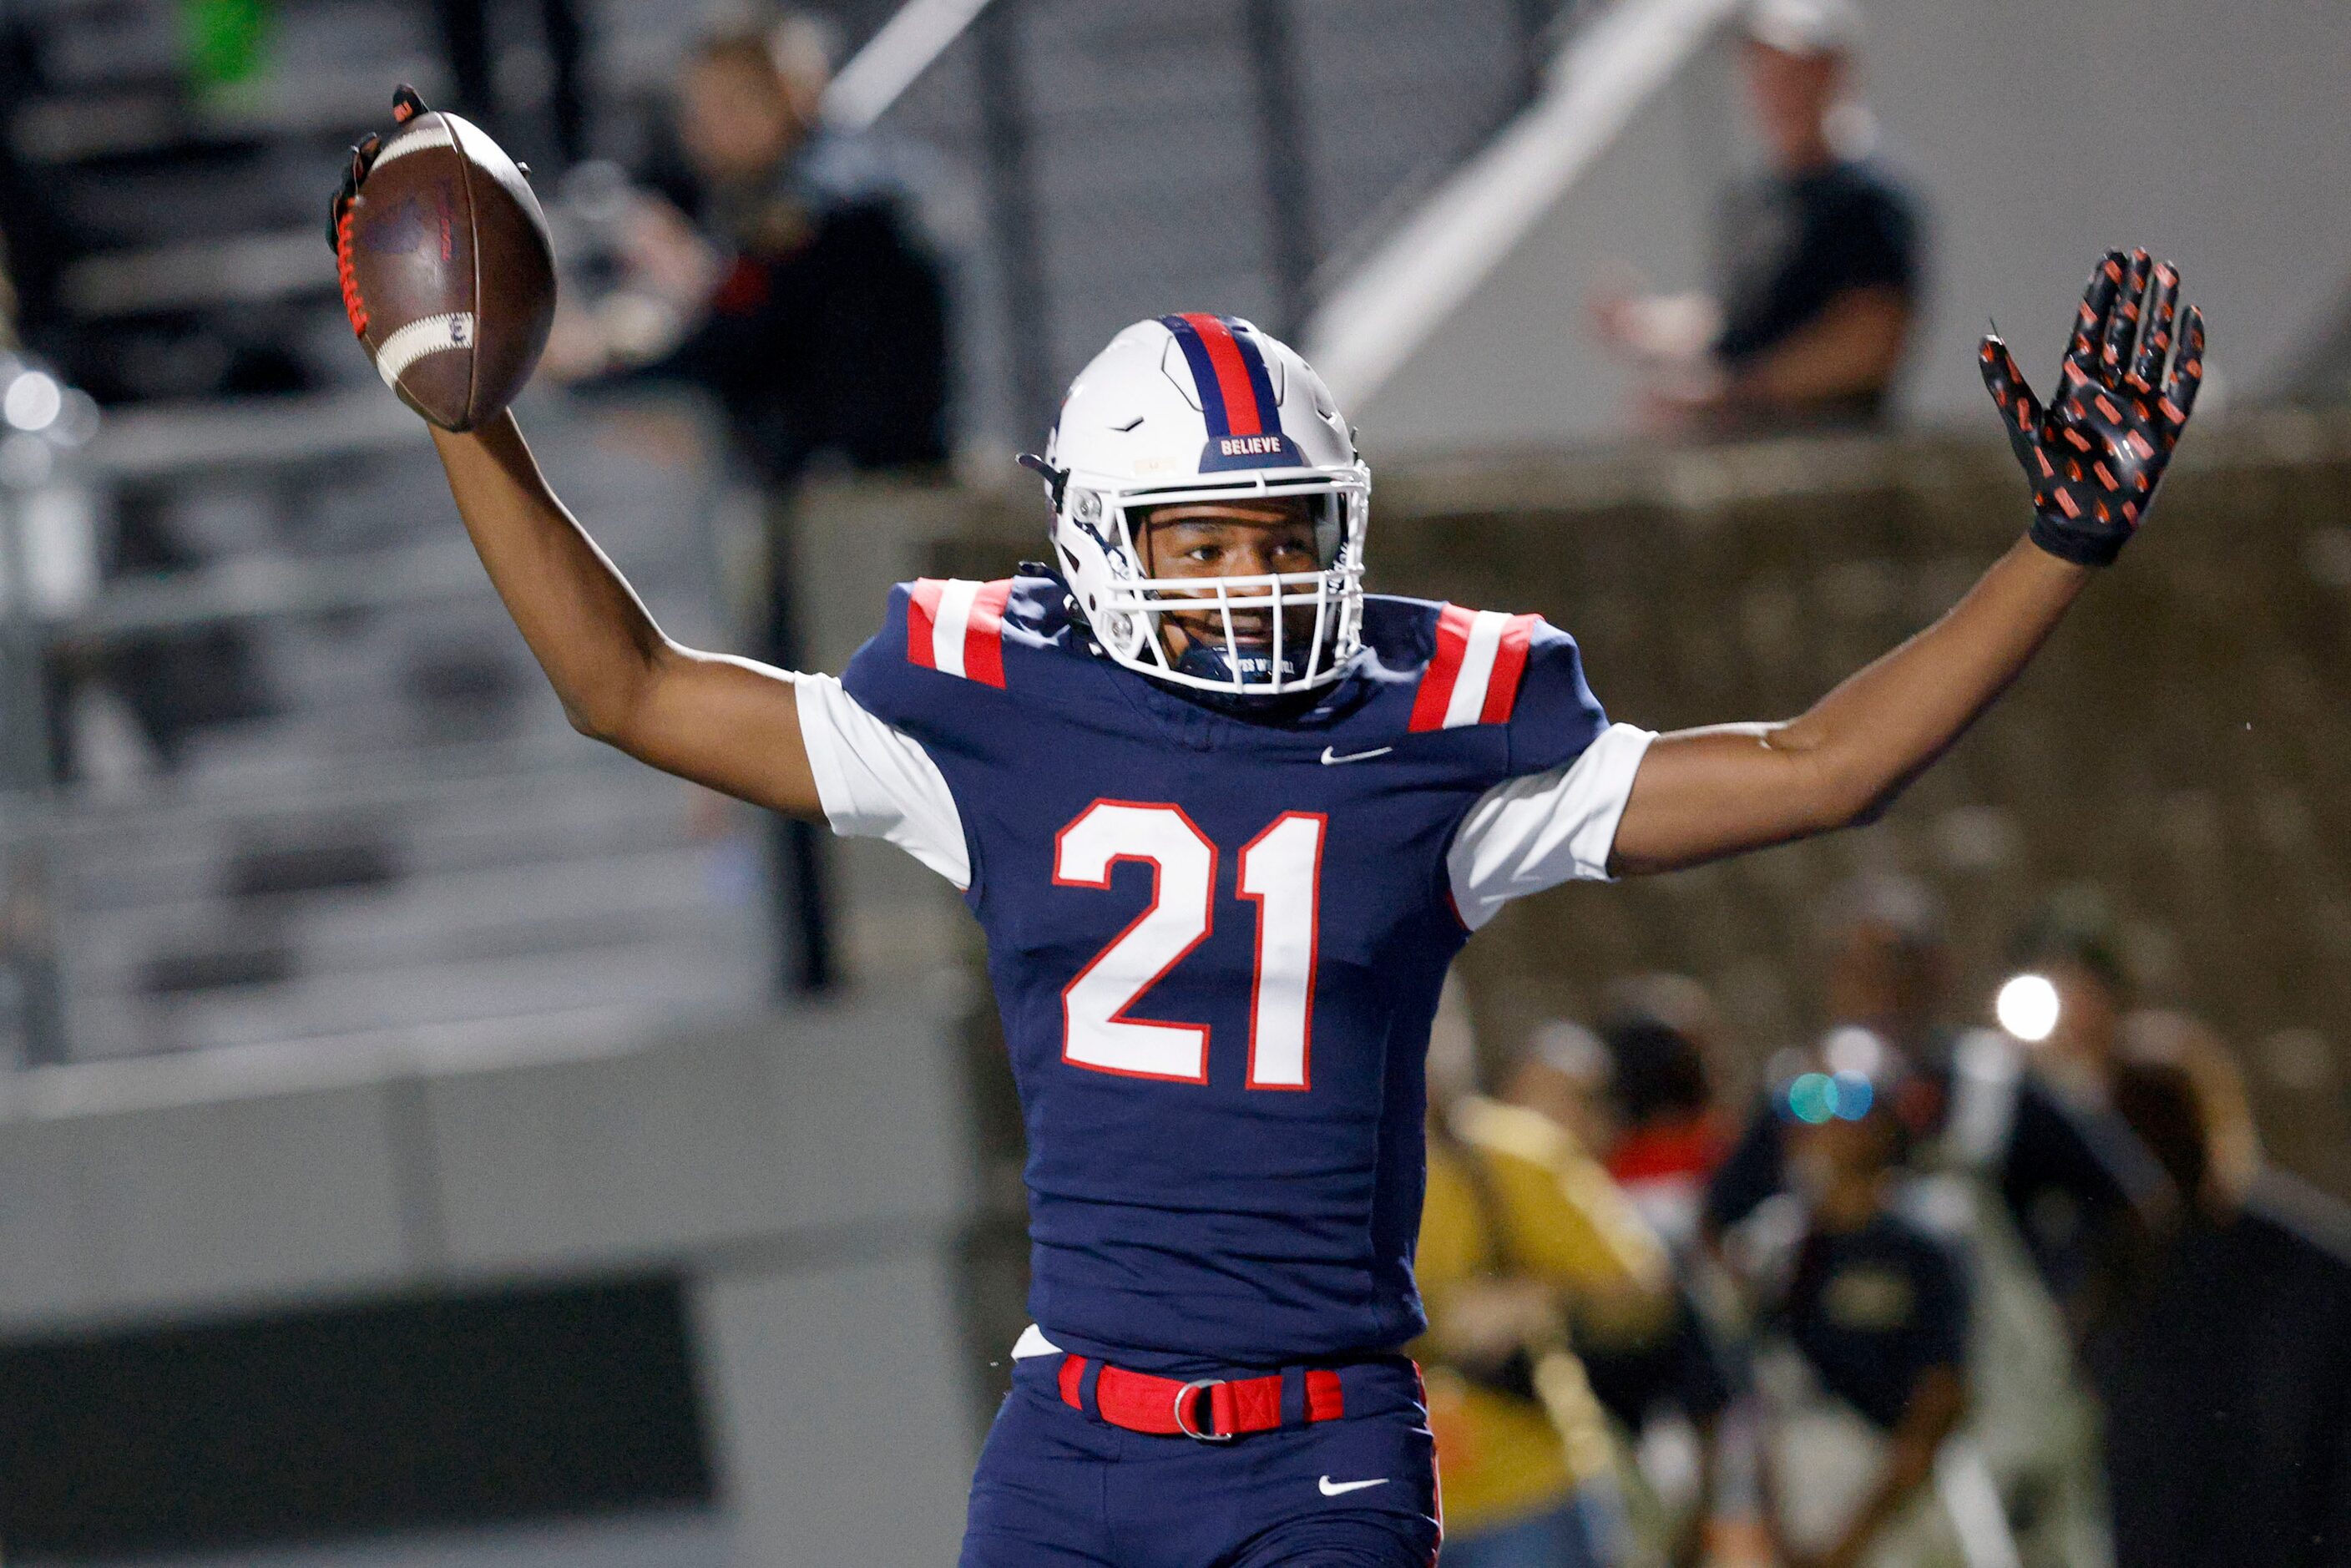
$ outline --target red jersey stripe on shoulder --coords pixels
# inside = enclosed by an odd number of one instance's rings
[[[1006,685],[1002,651],[1002,617],[1013,582],[1009,578],[982,584],[973,598],[964,633],[964,674],[969,678],[1001,690]]]
[[[1469,632],[1475,619],[1474,612],[1448,603],[1440,608],[1436,629],[1436,648],[1418,687],[1408,727],[1409,732],[1419,733],[1442,728],[1468,644]]]
[[[1511,615],[1501,631],[1479,722],[1485,724],[1507,723],[1511,714],[1526,666],[1532,632],[1539,617],[1531,614]]]
[[[910,663],[924,668],[937,668],[935,651],[936,621],[941,596],[946,584],[940,580],[918,579],[910,590],[907,617],[907,657]]]
[[[1471,616],[1463,656],[1442,723],[1446,728],[1470,727],[1479,723],[1490,685],[1502,632],[1510,618],[1498,612],[1477,612]]]
[[[959,579],[918,579],[909,593],[907,656],[911,664],[1000,688],[1005,685],[1001,644],[1002,616],[1013,584],[1009,579],[983,583]]]

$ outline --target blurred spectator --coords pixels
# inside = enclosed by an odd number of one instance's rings
[[[2351,1564],[2351,1211],[2263,1163],[2241,1076],[2230,1054],[2202,1025],[2177,1014],[2140,1013],[2119,1029],[2112,1081],[2115,1103],[2191,1199],[2153,1284],[2092,1348],[2107,1401],[2106,1455],[2117,1568],[2175,1568],[2238,1563],[2283,1568]]]
[[[2018,936],[2011,954],[2017,968],[2040,973],[2055,989],[2058,1005],[2054,1026],[2035,1052],[2037,1066],[2053,1086],[2082,1103],[2104,1108],[2109,1103],[2117,1060],[2121,1022],[2131,1003],[2130,986],[2115,915],[2107,901],[2094,888],[2079,884],[2059,889],[2046,900]]]
[[[1905,1069],[1894,1051],[1866,1030],[1841,1028],[1773,1095],[1774,1114],[1784,1120],[1796,1194],[1755,1216],[1732,1247],[1758,1293],[1762,1335],[1757,1371],[1765,1407],[1762,1500],[1767,1527],[1783,1563],[1834,1568],[1960,1561],[1959,1523],[1931,1484],[1939,1469],[1981,1465],[1958,1450],[1945,1453],[1965,1414],[1969,1301],[1964,1267],[1948,1246],[1903,1214],[1896,1200],[1909,1133],[1896,1107],[1905,1101]],[[1985,1478],[1973,1491],[1994,1516],[1999,1500]]]
[[[489,33],[490,0],[434,0],[435,16],[457,100],[452,108],[480,123],[510,150],[526,145],[504,100],[498,68],[501,57],[513,57],[511,51],[493,47]],[[538,0],[537,6],[550,77],[548,86],[556,152],[567,168],[587,156],[587,113],[582,67],[587,49],[586,34],[576,0]]]
[[[1667,998],[1652,995],[1604,1021],[1602,1036],[1611,1066],[1610,1098],[1620,1130],[1605,1158],[1608,1168],[1654,1225],[1678,1247],[1695,1241],[1706,1185],[1730,1148],[1730,1131],[1714,1104],[1714,1088],[1705,1048],[1686,1026],[1655,1006]],[[1653,977],[1646,988],[1651,993],[1667,992],[1675,980],[1695,989],[1695,983],[1679,977]]]
[[[1441,1021],[1431,1049],[1428,1177],[1416,1270],[1431,1328],[1416,1351],[1428,1368],[1428,1399],[1442,1480],[1447,1568],[1577,1568],[1616,1561],[1615,1458],[1604,1416],[1571,1345],[1570,1322],[1625,1340],[1656,1333],[1671,1307],[1670,1270],[1663,1247],[1570,1134],[1541,1114],[1476,1094],[1468,1035],[1456,1017]]]
[[[1713,1511],[1716,1490],[1715,1431],[1731,1396],[1731,1381],[1719,1340],[1699,1310],[1698,1217],[1706,1181],[1728,1145],[1711,1104],[1711,1083],[1698,1034],[1711,1035],[1719,1025],[1704,988],[1684,976],[1645,976],[1610,988],[1616,1011],[1600,1036],[1557,1020],[1537,1030],[1510,1078],[1507,1098],[1569,1125],[1596,1129],[1581,1138],[1667,1245],[1677,1264],[1676,1300],[1664,1332],[1635,1337],[1586,1333],[1577,1343],[1593,1393],[1633,1441],[1636,1460],[1627,1510],[1634,1527],[1669,1563],[1697,1562]]]
[[[550,368],[569,380],[612,371],[688,382],[710,390],[726,408],[739,453],[771,486],[789,486],[821,456],[860,470],[922,470],[946,462],[948,357],[945,273],[916,221],[910,193],[871,143],[826,131],[818,116],[827,69],[812,28],[791,25],[778,30],[720,31],[703,37],[680,72],[676,133],[685,168],[654,174],[662,193],[642,190],[622,204],[619,244],[628,287],[601,311],[566,311],[549,350]]]
[[[713,393],[726,414],[734,452],[765,491],[768,562],[761,658],[787,669],[805,664],[793,595],[795,487],[812,465],[827,461],[863,472],[937,473],[946,460],[947,330],[944,270],[919,232],[908,195],[871,146],[825,131],[818,115],[828,70],[815,25],[799,19],[773,28],[721,29],[697,43],[678,78],[676,131],[686,167],[664,180],[670,195],[634,192],[616,203],[626,287],[597,309],[561,313],[549,348],[548,369],[561,379],[615,374],[688,382]],[[784,972],[800,990],[826,990],[835,980],[819,830],[810,823],[774,818]]]
[[[2051,1148],[2032,1155],[2011,1157],[2001,1185],[2036,1264],[2067,1304],[2077,1332],[2087,1332],[2103,1310],[2129,1288],[2132,1273],[2150,1262],[2153,1229],[2168,1219],[2174,1194],[2141,1145],[2114,1113],[2112,1094],[2120,1023],[2133,998],[2117,923],[2110,903],[2094,888],[2077,884],[2057,890],[2028,922],[2011,949],[2015,964],[2049,978],[2058,997],[2057,1018],[2050,1034],[2034,1048],[2021,1077],[2018,1122],[2025,1120],[2022,1091],[2039,1090],[2032,1118],[2037,1124],[2044,1109],[2066,1118],[2141,1195],[2133,1223],[2117,1225],[2113,1196],[2064,1172],[2079,1156]]]
[[[1861,22],[1851,0],[1752,0],[1740,68],[1771,167],[1729,202],[1719,290],[1715,295],[1644,296],[1629,284],[1604,289],[1594,300],[1595,323],[1604,340],[1648,368],[1650,417],[1666,427],[1723,431],[1876,420],[1882,415],[1917,314],[1922,271],[1917,204],[1894,175],[1866,154],[1874,123],[1855,95],[1854,54]]]
[[[1613,1070],[1604,1043],[1593,1031],[1567,1019],[1549,1019],[1537,1027],[1506,1076],[1503,1100],[1534,1111],[1566,1131],[1583,1149],[1599,1157],[1612,1147],[1620,1132],[1611,1103]]]

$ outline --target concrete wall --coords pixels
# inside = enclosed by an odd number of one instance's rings
[[[2104,245],[2144,243],[2179,262],[2211,328],[2214,391],[2258,394],[2281,378],[2337,307],[2351,263],[2351,118],[2342,111],[2344,83],[2351,78],[2351,13],[2335,0],[1865,0],[1871,29],[1864,80],[1884,130],[1883,150],[1921,189],[1933,215],[1929,311],[1907,392],[1911,412],[1928,421],[1980,417],[1972,346],[1995,316],[2034,375],[2051,374],[2082,279]],[[1383,389],[1352,411],[1372,453],[1606,438],[1627,428],[1620,377],[1604,361],[1582,319],[1582,302],[1609,257],[1630,259],[1668,286],[1701,277],[1718,158],[1706,100],[1744,124],[1718,54],[1692,64]]]
[[[483,1279],[532,1279],[672,1263],[690,1278],[723,1491],[740,1568],[945,1560],[957,1537],[974,1424],[954,1328],[952,1249],[960,1229],[969,1164],[945,1030],[916,999],[692,1030],[648,1041],[567,1040],[541,1051],[451,1040],[435,1047],[217,1052],[196,1058],[37,1070],[0,1082],[0,1332],[18,1334],[235,1312]]]

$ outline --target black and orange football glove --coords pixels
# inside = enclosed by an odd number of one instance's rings
[[[2179,275],[2169,263],[2153,264],[2143,248],[2130,255],[2109,250],[2091,277],[2063,366],[2059,395],[2046,411],[2037,401],[2005,343],[1996,333],[1983,339],[1980,369],[2033,493],[2036,514],[2030,536],[2038,546],[2067,560],[2092,566],[2110,564],[2143,521],[2178,439],[2187,425],[2203,374],[2204,333],[2200,313],[2191,308],[2179,319]]]
[[[350,228],[352,204],[381,149],[383,139],[371,131],[354,145],[340,187],[331,203],[327,238],[337,257],[339,277],[348,318],[355,333],[364,339],[369,320],[351,270]],[[404,83],[396,88],[392,110],[396,125],[404,125],[427,110],[413,88]]]

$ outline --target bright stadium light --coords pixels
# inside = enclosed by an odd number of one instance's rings
[[[63,407],[63,390],[54,378],[38,371],[24,371],[11,382],[0,402],[0,415],[12,426],[22,431],[39,432],[56,422]]]
[[[2060,1000],[2054,985],[2043,975],[2028,973],[2012,977],[2001,986],[1995,999],[1995,1015],[2001,1029],[2021,1040],[2035,1043],[2047,1040],[2055,1028],[2060,1014]]]

